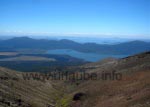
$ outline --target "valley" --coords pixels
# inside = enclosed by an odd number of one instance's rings
[[[149,73],[150,67],[150,52],[145,52],[147,53],[143,53],[121,59],[106,59],[99,62],[90,63],[74,67],[66,68],[66,71],[71,71],[77,73],[83,73],[79,71],[82,69],[87,73],[93,73],[100,74],[104,72],[109,73],[115,70],[118,73],[122,74],[122,80],[80,80],[72,78],[72,80],[38,80],[38,75],[36,80],[30,79],[32,80],[24,80],[22,74],[25,74],[25,72],[19,72],[12,70],[6,68],[0,67],[0,77],[5,76],[11,78],[16,78],[18,79],[1,80],[1,85],[0,90],[2,97],[0,101],[2,107],[10,107],[6,104],[9,103],[11,107],[13,107],[13,104],[20,104],[15,100],[21,99],[21,105],[16,107],[98,107],[102,106],[103,107],[108,107],[111,103],[111,107],[121,107],[119,106],[126,107],[150,107],[150,100],[149,102],[150,95],[150,71]],[[74,98],[76,94],[80,97]]]

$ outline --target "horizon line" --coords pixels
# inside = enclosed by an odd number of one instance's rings
[[[39,36],[43,37],[41,36],[49,37],[58,36],[62,37],[60,36],[64,37],[62,36],[71,37],[88,37],[92,38],[92,37],[96,38],[94,37],[99,38],[124,38],[135,39],[139,38],[137,39],[150,39],[150,34],[121,34],[115,33],[117,34],[111,33],[83,33],[77,32],[71,33],[73,32],[69,33],[57,32],[58,33],[54,32],[28,32],[16,31],[12,32],[9,31],[5,32],[0,32],[0,36]]]

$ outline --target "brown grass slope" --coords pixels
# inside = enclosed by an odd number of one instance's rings
[[[24,74],[25,73],[15,71],[1,67],[0,68],[0,107],[47,107],[48,105],[51,107],[53,107],[57,102],[62,95],[63,97],[63,86],[62,86],[58,84],[63,84],[60,82],[53,82],[49,80],[44,81],[40,80],[32,80],[34,79],[28,80],[24,80],[22,74]],[[19,100],[21,103],[21,105],[19,105]]]
[[[112,59],[107,61],[107,60],[101,62],[89,64],[84,66],[82,66],[82,68],[86,68],[88,73],[95,73],[100,74],[105,71],[106,73],[111,72],[114,70],[118,73],[122,73],[122,79],[120,80],[92,80],[81,82],[80,85],[75,88],[75,93],[74,91],[72,95],[79,92],[85,93],[87,95],[80,101],[80,107],[149,107],[150,107],[150,52],[146,52],[148,53],[144,53],[129,57],[117,60],[116,59],[112,60]],[[79,102],[77,100],[77,102],[73,102],[74,106],[71,107],[79,107],[75,104]]]
[[[0,107],[46,107],[50,105],[49,107],[150,107],[150,52],[147,52],[133,56],[122,59],[112,59],[114,58],[104,60],[96,63],[92,63],[81,66],[76,69],[73,66],[72,70],[84,69],[88,73],[93,73],[100,74],[104,72],[110,73],[115,70],[117,74],[118,73],[122,74],[122,80],[97,80],[75,81],[52,81],[50,80],[46,81],[38,80],[40,81],[34,80],[24,80],[22,76],[23,73],[0,67]],[[84,93],[85,95],[84,97],[77,101],[72,100],[76,93]],[[21,106],[18,105],[21,98]],[[10,79],[8,79],[1,77],[6,77]],[[8,103],[11,105],[9,106]],[[78,83],[78,85],[75,84]]]

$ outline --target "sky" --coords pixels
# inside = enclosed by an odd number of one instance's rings
[[[90,36],[103,37],[101,36],[110,37],[114,37],[137,38],[150,38],[150,0],[0,0],[0,35],[9,35],[13,34],[18,35],[22,35],[26,34],[33,35],[47,35],[51,36],[55,35],[76,36]]]

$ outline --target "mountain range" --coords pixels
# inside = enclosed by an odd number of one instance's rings
[[[16,37],[11,39],[5,40],[0,40],[0,50],[3,51],[8,51],[33,50],[46,50],[63,49],[70,49],[75,50],[81,52],[90,53],[107,54],[128,54],[130,55],[142,52],[145,52],[150,50],[150,42],[138,41],[134,41],[117,44],[111,45],[105,44],[87,43],[81,43],[75,42],[71,40],[64,39],[60,40],[54,40],[38,39],[34,39],[27,37]]]

